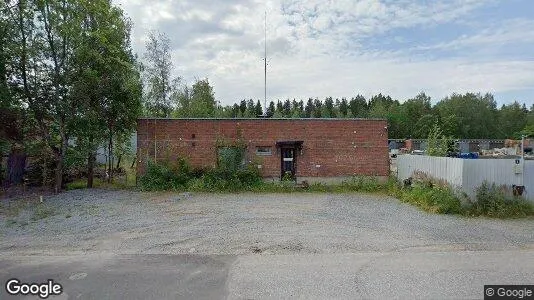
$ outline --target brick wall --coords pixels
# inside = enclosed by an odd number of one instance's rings
[[[147,161],[156,159],[158,161],[169,159],[173,160],[179,157],[185,157],[193,167],[215,167],[217,162],[217,151],[218,141],[235,141],[240,136],[247,147],[247,160],[261,166],[261,172],[264,177],[281,177],[281,154],[276,147],[276,142],[292,140],[303,141],[301,152],[297,151],[296,166],[296,177],[320,177],[366,175],[387,176],[389,172],[389,165],[386,120],[362,119],[139,119],[137,126],[138,174],[143,174]],[[259,146],[271,146],[272,156],[257,156],[255,148]]]

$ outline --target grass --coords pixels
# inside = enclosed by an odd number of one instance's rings
[[[534,216],[534,205],[523,198],[510,195],[501,187],[484,183],[477,189],[476,195],[473,200],[464,195],[460,196],[448,186],[426,183],[407,188],[398,187],[389,193],[404,202],[411,204],[431,213],[448,214],[456,214],[468,217],[485,217],[505,219],[514,218],[530,217]]]
[[[126,158],[123,164],[125,172],[125,175],[118,176],[114,176],[113,180],[110,184],[106,180],[95,177],[93,181],[93,187],[98,188],[123,189],[132,189],[136,187],[136,168],[130,168],[132,161]],[[83,189],[87,188],[87,179],[82,178],[66,184],[66,190],[70,190]]]
[[[122,189],[132,189],[136,187],[135,182],[135,178],[133,179],[133,183],[131,179],[126,180],[121,178],[114,178],[110,184],[105,180],[98,178],[94,178],[93,183],[93,188],[99,188]],[[87,179],[78,179],[74,181],[66,184],[66,190],[70,190],[83,189],[87,188]]]
[[[485,216],[499,218],[517,218],[530,216],[534,215],[534,205],[526,201],[522,198],[513,196],[507,191],[506,187],[484,182],[476,191],[476,200],[470,204],[466,210],[466,214],[472,216]]]
[[[393,181],[382,182],[373,177],[361,176],[359,177],[354,177],[349,180],[334,184],[314,183],[305,188],[297,186],[292,182],[263,182],[254,186],[249,187],[244,190],[245,191],[260,193],[292,193],[297,192],[320,193],[343,193],[360,192],[371,193],[386,194]]]
[[[78,179],[74,181],[66,184],[66,190],[70,190],[83,189],[87,187],[87,180],[85,179]],[[96,185],[95,186],[96,188]]]
[[[429,212],[443,214],[461,214],[463,210],[461,202],[448,187],[438,187],[434,188],[417,186],[409,190],[402,190],[397,193],[397,197],[403,202],[411,204]]]

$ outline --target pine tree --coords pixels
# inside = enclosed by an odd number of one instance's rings
[[[291,117],[291,103],[289,99],[286,99],[283,104],[283,113],[284,117],[288,117],[287,118]]]
[[[276,110],[275,105],[276,104],[272,101],[271,100],[267,109],[267,116],[272,117],[274,114]]]
[[[313,117],[313,113],[315,109],[314,103],[312,98],[309,98],[305,107],[304,112],[304,116],[305,118],[309,118]]]
[[[314,100],[314,104],[315,108],[313,112],[313,117],[316,118],[321,118],[322,116],[322,102],[318,99],[317,98]]]
[[[255,107],[255,117],[257,117],[263,115],[263,110],[261,104],[259,100],[257,100]]]
[[[342,117],[346,117],[347,116],[348,108],[348,103],[346,99],[347,98],[342,98],[342,99],[339,106],[339,111]]]

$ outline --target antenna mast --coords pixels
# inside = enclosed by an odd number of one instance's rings
[[[262,113],[266,116],[267,116],[267,112],[266,95],[266,81],[267,63],[267,47],[266,34],[267,30],[266,17],[266,9],[265,11],[265,38],[264,42],[265,46],[264,67],[264,113]]]

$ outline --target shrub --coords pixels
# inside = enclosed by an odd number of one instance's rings
[[[231,146],[227,147],[222,147],[218,148],[218,169],[224,170],[230,172],[234,172],[241,169],[245,166],[245,152],[244,148],[235,146]]]
[[[388,182],[388,193],[404,202],[417,206],[426,211],[437,213],[452,214],[462,214],[470,216],[484,216],[501,218],[522,217],[534,215],[534,209],[532,204],[520,197],[513,197],[505,187],[485,182],[477,189],[475,201],[471,201],[467,195],[457,195],[451,188],[439,181],[435,181],[428,177],[424,177],[418,176],[412,187],[406,188],[401,188],[397,185]],[[467,204],[462,206],[460,198],[466,199]]]
[[[287,171],[283,174],[283,175],[281,179],[282,182],[293,182],[295,179],[292,174],[291,172]]]
[[[157,163],[149,162],[145,174],[139,178],[139,181],[141,189],[146,191],[165,190],[170,190],[185,189],[188,182],[191,179],[190,168],[186,161],[180,158],[174,166],[167,162]]]
[[[379,182],[375,177],[367,176],[354,176],[350,180],[342,182],[341,187],[342,190],[354,191],[371,192],[375,192],[383,189],[384,185]]]
[[[202,177],[207,171],[206,169],[200,168],[195,168],[191,170],[190,174],[192,178],[197,178],[197,179]]]
[[[515,217],[522,217],[532,215],[534,214],[534,209],[532,205],[524,199],[520,197],[516,197],[509,194],[505,187],[487,183],[488,182],[483,182],[481,186],[477,188],[475,201],[471,203],[470,207],[468,207],[467,212],[470,215],[482,215],[490,217],[504,218]]]
[[[456,197],[451,189],[447,187],[434,187],[434,188],[423,186],[416,186],[412,188],[404,190],[400,193],[400,200],[404,202],[412,204],[421,208],[424,210],[435,213],[450,214],[458,214],[462,212],[462,208],[460,200]]]
[[[263,181],[261,175],[258,170],[259,169],[252,167],[254,166],[248,166],[247,168],[240,170],[236,171],[236,176],[240,182],[246,186],[254,186],[262,183]]]
[[[203,175],[202,179],[204,188],[209,191],[229,191],[234,192],[244,190],[250,190],[262,184],[262,179],[257,169],[250,166],[248,168],[231,171],[220,168],[208,171]]]

